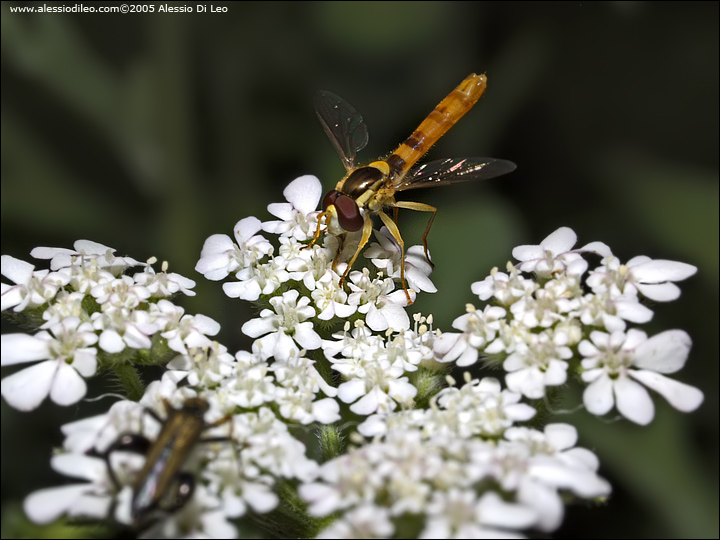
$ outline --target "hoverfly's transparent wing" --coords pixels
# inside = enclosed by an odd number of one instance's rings
[[[437,186],[470,181],[486,180],[512,172],[517,167],[514,163],[505,160],[492,158],[451,158],[429,162],[419,167],[408,176],[401,178],[397,184],[392,186],[398,191]]]
[[[368,132],[362,117],[349,103],[333,93],[325,91],[319,91],[315,98],[315,109],[319,119],[325,131],[341,158],[347,170],[352,169],[355,165],[355,159],[357,152],[366,146],[368,141]]]

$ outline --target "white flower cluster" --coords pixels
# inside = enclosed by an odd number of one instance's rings
[[[186,346],[208,346],[211,342],[208,337],[219,332],[219,324],[207,317],[185,315],[183,309],[167,300],[178,292],[191,296],[195,282],[176,273],[155,272],[151,265],[126,257],[115,257],[113,248],[81,239],[75,243],[73,250],[62,248],[35,248],[30,254],[36,259],[50,259],[50,270],[35,270],[34,265],[10,256],[2,256],[1,274],[15,284],[2,283],[2,310],[26,315],[31,322],[35,318],[41,331],[33,335],[19,333],[2,335],[2,366],[37,361],[41,362],[2,379],[2,395],[11,406],[24,411],[35,409],[48,396],[59,405],[73,405],[85,396],[87,389],[84,379],[93,376],[98,369],[99,355],[105,359],[104,370],[127,349],[149,350],[160,337],[167,339],[169,349],[179,352],[187,352]],[[123,275],[124,270],[140,265],[143,269],[132,276]]]
[[[400,247],[385,228],[376,233],[379,243],[372,244],[364,254],[381,270],[373,277],[367,269],[350,272],[346,291],[341,281],[341,273],[346,267],[344,261],[333,267],[338,249],[351,256],[357,246],[359,233],[341,243],[335,236],[324,236],[325,245],[309,244],[317,228],[317,207],[322,193],[320,181],[311,175],[294,180],[284,191],[287,203],[268,205],[268,212],[281,219],[263,223],[253,217],[243,219],[235,225],[235,242],[226,235],[212,235],[205,243],[196,270],[215,281],[233,275],[236,279],[223,285],[224,292],[230,297],[259,302],[267,309],[241,327],[244,334],[256,339],[252,350],[263,360],[273,359],[285,361],[305,350],[322,350],[332,369],[341,374],[344,382],[337,388],[337,396],[357,414],[366,415],[379,411],[393,411],[398,405],[411,408],[417,389],[409,380],[408,373],[417,371],[421,362],[433,360],[432,332],[410,330],[410,320],[406,312],[407,296],[395,283],[400,277]],[[416,289],[434,292],[435,288],[428,276],[431,269],[420,246],[413,246],[407,252],[405,274],[413,296]],[[345,330],[324,341],[317,332],[317,328],[331,328],[338,323],[344,324]],[[261,233],[278,234],[280,246],[276,255],[272,244]]]
[[[521,246],[513,250],[513,256],[521,262],[516,266],[508,263],[507,274],[494,269],[486,279],[472,285],[472,291],[486,304],[482,311],[468,304],[466,314],[456,319],[452,325],[461,333],[447,332],[435,340],[435,351],[445,363],[453,361],[460,366],[470,366],[483,357],[488,363],[501,365],[506,372],[505,381],[509,389],[532,399],[544,398],[551,388],[565,384],[569,375],[577,375],[586,385],[583,402],[588,411],[596,415],[605,415],[615,406],[624,417],[639,424],[647,424],[654,418],[654,405],[645,387],[655,390],[677,409],[686,412],[695,410],[703,401],[703,394],[697,389],[662,375],[677,372],[685,365],[691,346],[690,337],[682,330],[666,331],[650,338],[642,331],[627,327],[629,323],[641,324],[650,321],[654,313],[642,303],[642,296],[656,302],[675,300],[680,290],[673,282],[688,278],[696,272],[696,267],[680,262],[637,257],[622,265],[605,244],[595,242],[575,250],[576,234],[569,228],[560,228],[536,246]],[[589,264],[586,257],[600,259],[600,264],[586,275]]]
[[[168,299],[176,293],[192,294],[193,281],[114,254],[112,249],[91,242],[77,241],[74,250],[36,248],[33,257],[51,260],[49,271],[3,255],[1,273],[15,285],[2,284],[2,312],[40,329],[39,333],[2,335],[2,365],[43,361],[2,379],[2,395],[10,405],[23,410],[35,409],[48,395],[57,404],[77,403],[86,393],[85,379],[100,370],[114,370],[120,380],[135,363],[164,365],[163,379],[148,386],[138,403],[124,400],[113,405],[107,414],[63,426],[65,450],[51,458],[55,471],[84,480],[80,484],[38,491],[26,498],[25,511],[35,522],[48,522],[62,515],[114,520],[137,527],[139,481],[150,464],[158,475],[181,443],[176,439],[147,462],[119,443],[128,435],[142,437],[149,446],[188,402],[208,405],[200,424],[204,434],[186,447],[188,459],[178,468],[196,480],[188,502],[165,509],[158,500],[141,508],[147,536],[237,537],[239,518],[277,512],[323,538],[386,537],[454,538],[481,537],[517,538],[530,528],[547,534],[559,527],[567,500],[601,501],[611,492],[608,483],[597,475],[598,458],[578,446],[575,428],[558,423],[541,426],[530,400],[543,399],[573,378],[585,384],[584,405],[591,414],[604,415],[614,407],[633,423],[648,424],[655,414],[647,388],[655,390],[681,411],[695,410],[703,400],[702,392],[665,376],[682,368],[690,352],[690,337],[679,329],[649,337],[634,326],[649,321],[654,314],[641,300],[670,301],[680,296],[676,282],[695,274],[695,266],[637,256],[624,265],[599,241],[574,250],[576,236],[563,227],[536,246],[520,246],[512,252],[518,263],[471,286],[484,307],[467,306],[465,314],[454,321],[455,333],[433,330],[433,316],[407,315],[407,305],[420,291],[435,292],[423,247],[413,246],[404,253],[408,293],[400,286],[401,248],[384,227],[364,253],[376,269],[360,268],[341,278],[357,248],[361,233],[321,234],[317,219],[322,186],[314,176],[303,176],[283,191],[287,202],[267,207],[278,220],[263,222],[251,216],[236,223],[233,238],[219,234],[207,238],[195,269],[211,280],[222,281],[226,296],[256,303],[260,315],[242,324],[242,332],[254,340],[250,350],[233,354],[212,338],[220,326],[205,315],[188,315]],[[468,367],[481,361],[504,370],[505,390],[498,379],[466,377],[461,388],[446,373],[451,366]],[[327,460],[322,465],[309,458],[307,430],[320,424],[317,451]],[[343,444],[349,426],[358,426],[350,447]],[[142,265],[142,271],[129,276],[126,269]],[[282,524],[264,523],[280,531]]]
[[[301,486],[300,493],[309,502],[311,515],[324,516],[337,512],[342,516],[321,534],[320,538],[361,538],[398,536],[395,523],[413,523],[413,534],[419,538],[522,538],[520,531],[533,527],[547,533],[559,527],[563,515],[563,495],[569,493],[579,498],[600,499],[610,494],[610,485],[596,474],[599,463],[593,452],[575,447],[577,432],[568,424],[549,424],[543,431],[513,426],[515,422],[530,420],[535,414],[534,408],[518,402],[522,396],[502,389],[496,379],[471,380],[468,375],[462,388],[449,387],[439,392],[429,409],[405,411],[388,416],[374,415],[358,428],[361,434],[375,437],[371,443],[351,449],[347,454],[323,464],[317,481]]]
[[[278,479],[308,480],[314,476],[317,464],[306,457],[304,445],[291,435],[286,424],[265,404],[245,412],[227,416],[232,421],[207,431],[213,436],[213,443],[198,443],[192,462],[183,469],[196,472],[193,498],[178,512],[161,514],[163,518],[150,523],[145,536],[169,538],[184,536],[235,538],[238,534],[233,521],[250,512],[265,513],[274,509],[279,502],[274,487]],[[125,401],[116,402],[107,414],[71,423],[62,427],[65,438],[63,452],[52,456],[51,465],[58,472],[85,482],[40,490],[27,497],[24,506],[27,515],[36,523],[47,523],[62,515],[102,520],[112,516],[119,524],[135,525],[131,511],[132,486],[142,465],[142,460],[123,452],[110,453],[108,462],[101,455],[122,434],[131,433],[153,440],[158,436],[160,426],[147,411],[152,411],[161,419],[163,415],[163,403],[168,402],[178,408],[189,399],[200,395],[190,386],[177,386],[178,374],[169,370],[162,379],[149,385],[140,403]],[[235,405],[225,399],[233,392],[220,392],[216,394],[204,393],[209,405],[208,418],[221,419],[235,409]],[[228,366],[233,365],[231,357],[219,359]]]
[[[184,467],[199,473],[192,502],[155,523],[153,535],[172,537],[192,531],[198,534],[223,537],[238,535],[230,521],[246,514],[249,508],[258,513],[270,512],[279,502],[273,488],[279,479],[307,480],[318,465],[306,457],[305,445],[289,433],[288,424],[330,423],[340,419],[335,389],[324,381],[303,351],[295,349],[269,365],[261,339],[253,353],[240,351],[234,358],[223,345],[208,338],[218,333],[220,325],[205,315],[189,315],[166,298],[179,291],[191,295],[194,282],[176,274],[156,273],[148,263],[131,277],[122,271],[140,264],[131,259],[115,257],[107,246],[78,240],[74,250],[39,248],[32,251],[34,257],[51,259],[51,273],[11,257],[2,257],[2,274],[16,284],[2,286],[3,307],[18,315],[36,316],[42,330],[35,335],[9,334],[2,336],[2,365],[39,360],[45,361],[3,378],[2,395],[9,404],[24,411],[37,407],[48,394],[54,402],[65,406],[80,401],[88,391],[83,378],[96,374],[100,358],[107,371],[131,362],[148,363],[148,357],[160,355],[167,370],[161,382],[150,384],[139,403],[120,401],[105,415],[64,426],[64,452],[53,457],[52,466],[61,474],[86,480],[83,484],[42,490],[26,498],[25,511],[35,522],[46,523],[62,515],[102,519],[112,515],[119,523],[133,524],[130,487],[143,462],[118,462],[113,452],[109,468],[101,455],[121,434],[130,433],[155,439],[160,427],[146,411],[162,420],[164,401],[179,409],[189,398],[199,397],[209,404],[208,418],[227,417],[233,419],[224,432],[227,444],[199,444],[193,464]],[[293,328],[296,340],[303,331]]]

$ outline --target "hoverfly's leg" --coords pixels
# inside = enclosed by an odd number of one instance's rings
[[[319,237],[321,233],[322,220],[327,214],[327,212],[320,212],[317,217],[317,226],[315,234],[311,242],[300,249],[306,249],[311,247],[315,244]]]
[[[427,261],[434,269],[434,264],[430,259],[427,244],[427,237],[435,218],[437,212],[437,208],[427,204],[408,201],[397,201],[393,204],[397,208],[403,208],[417,211],[428,212],[432,212],[432,215],[422,236],[422,242]]]
[[[405,257],[404,241],[396,224],[385,212],[381,211],[380,210],[379,215],[383,223],[388,229],[391,234],[397,241],[401,249],[401,280],[402,286],[407,298],[408,305],[414,304],[411,298],[406,284],[404,267]]]
[[[397,225],[398,221],[398,218],[399,210],[397,206],[393,206],[393,220]]]
[[[369,240],[372,232],[372,220],[369,214],[366,214],[363,226],[363,230],[361,239],[356,251],[351,259],[348,263],[347,267],[344,272],[340,280],[340,284],[341,286],[357,258],[360,253]]]

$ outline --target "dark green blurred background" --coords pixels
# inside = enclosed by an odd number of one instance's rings
[[[567,419],[581,428],[581,444],[596,451],[616,491],[605,508],[572,508],[556,537],[718,537],[718,4],[685,2],[521,3],[507,2],[213,3],[228,6],[228,14],[12,14],[8,8],[21,3],[2,2],[2,253],[26,259],[33,246],[70,246],[77,238],[93,239],[141,260],[153,255],[170,262],[171,269],[197,280],[197,297],[183,302],[188,311],[205,313],[224,324],[220,339],[233,350],[247,346],[238,329],[252,312],[193,271],[204,239],[212,233],[231,233],[234,222],[251,214],[267,220],[266,205],[283,200],[282,188],[298,175],[312,173],[332,187],[344,170],[313,113],[312,94],[321,88],[340,94],[362,112],[370,130],[370,144],[360,157],[370,160],[395,148],[446,93],[471,72],[487,72],[489,89],[476,108],[436,145],[429,157],[498,156],[518,163],[516,173],[490,182],[412,193],[410,199],[435,204],[440,210],[429,239],[439,293],[422,296],[415,306],[445,330],[474,298],[468,287],[495,266],[504,267],[515,244],[536,243],[561,225],[573,227],[583,244],[599,239],[624,260],[639,254],[693,263],[699,270],[676,303],[659,305],[648,333],[683,327],[695,340],[688,366],[677,378],[702,388],[707,400],[698,412],[683,416],[657,398],[657,417],[649,428],[603,423],[580,412]],[[107,407],[107,402],[59,410],[48,405],[25,415],[2,406],[2,537],[35,536],[19,517],[19,502],[32,490],[62,481],[48,469],[49,452],[62,441],[56,426]],[[405,211],[399,221],[408,242],[417,244],[426,216]],[[107,390],[98,384],[91,395]]]

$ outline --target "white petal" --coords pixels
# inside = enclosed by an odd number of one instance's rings
[[[54,470],[66,476],[92,481],[98,482],[108,478],[107,466],[103,458],[93,457],[83,454],[66,453],[64,454],[57,454],[51,457],[51,465]]]
[[[538,259],[544,257],[544,251],[542,247],[537,245],[524,245],[513,248],[512,252],[512,256],[519,261],[525,261]]]
[[[410,326],[409,316],[403,306],[394,303],[392,304],[386,304],[381,310],[387,325],[385,328],[376,330],[378,331],[390,328],[396,331],[408,330]],[[369,325],[371,329],[375,330],[376,329]]]
[[[238,298],[249,301],[255,301],[260,297],[261,289],[257,281],[253,279],[248,281],[224,283],[222,287],[226,295],[231,298]]]
[[[625,336],[620,332],[613,332],[611,342],[611,348],[616,348],[622,344],[622,349],[627,350],[637,349],[639,346],[647,341],[647,335],[644,331],[633,328],[629,330]]]
[[[1,274],[16,284],[26,284],[31,280],[34,268],[34,265],[22,260],[6,255],[2,255],[0,258],[0,266]]]
[[[313,175],[305,175],[296,179],[287,186],[283,192],[286,199],[297,209],[304,215],[315,210],[322,195],[322,186],[319,180]]]
[[[664,397],[674,408],[683,412],[690,412],[696,410],[702,403],[704,399],[704,395],[699,389],[672,379],[668,378],[653,371],[639,371],[631,370],[630,375],[648,387],[654,390]]]
[[[676,300],[681,295],[681,289],[673,283],[669,282],[657,284],[650,284],[636,283],[635,285],[640,293],[644,296],[654,301],[661,302],[667,302]]]
[[[256,338],[263,335],[277,330],[275,320],[268,317],[252,319],[243,324],[241,331],[248,336],[252,338]]]
[[[42,259],[51,259],[60,254],[72,255],[76,253],[76,251],[65,248],[38,247],[37,247],[32,250],[30,254],[33,258]]]
[[[365,394],[365,384],[363,380],[355,378],[343,383],[338,387],[338,398],[345,403],[352,403],[361,396]]]
[[[654,315],[653,311],[637,301],[631,300],[620,300],[615,302],[616,314],[623,319],[635,323],[642,324],[650,321]]]
[[[214,234],[207,238],[204,243],[201,253],[201,258],[204,258],[212,254],[223,254],[233,249],[233,240],[228,235],[222,234]]]
[[[550,532],[556,529],[560,525],[564,514],[564,506],[557,492],[549,486],[555,485],[551,482],[535,481],[528,479],[522,483],[518,492],[518,501],[532,507],[536,511],[537,519],[535,527],[544,532]],[[533,476],[542,476],[537,474],[537,467],[533,467]]]
[[[45,359],[49,357],[48,341],[30,335],[18,333],[12,334],[3,334],[0,338],[0,348],[1,356],[0,361],[3,366]]]
[[[577,442],[578,437],[576,428],[572,425],[561,423],[556,423],[554,424],[550,424],[545,427],[544,432],[552,446],[559,450],[564,450],[573,447]]]
[[[80,484],[46,489],[37,491],[29,495],[23,503],[23,507],[28,518],[35,523],[40,524],[47,524],[57,519],[87,491],[91,488],[91,484]]]
[[[327,424],[338,421],[342,418],[339,413],[339,405],[333,398],[325,398],[312,403],[312,413],[316,421],[325,424]]]
[[[197,314],[193,316],[193,325],[197,330],[206,335],[213,336],[217,334],[220,330],[221,326],[218,322],[211,318],[201,314]]]
[[[380,403],[386,400],[386,395],[375,386],[371,391],[350,406],[350,410],[354,413],[359,415],[366,416],[378,410]]]
[[[567,269],[567,274],[576,276],[580,276],[585,273],[588,267],[588,262],[581,258],[582,259],[577,259],[572,261],[566,265]]]
[[[591,342],[587,340],[582,340],[578,346],[578,350],[582,356],[591,357],[599,355],[599,351],[596,346],[591,343]]]
[[[544,379],[544,384],[550,386],[556,386],[564,384],[567,379],[567,373],[568,365],[566,362],[559,360],[551,360],[548,367],[545,372]]]
[[[318,349],[322,344],[322,340],[318,334],[314,331],[312,323],[308,322],[301,323],[295,327],[294,339],[304,348],[310,350]]]
[[[550,250],[555,256],[570,250],[575,244],[577,240],[577,235],[573,230],[567,227],[561,227],[543,240],[541,244],[544,250]]]
[[[456,365],[460,367],[466,367],[475,364],[477,361],[479,356],[477,348],[466,346],[466,345],[461,349],[463,353],[459,355],[456,361]],[[450,357],[448,358],[439,360],[442,362],[450,361],[453,359]],[[462,343],[465,343],[463,339]]]
[[[3,311],[12,307],[18,306],[17,311],[21,311],[26,306],[19,306],[23,302],[23,291],[22,287],[12,286],[2,283],[2,295],[0,301],[0,310]]]
[[[539,370],[535,368],[526,368],[506,375],[505,379],[507,385],[510,390],[521,393],[527,397],[533,399],[539,399],[545,395],[544,390],[543,377]]]
[[[103,255],[108,252],[114,253],[116,250],[102,244],[89,240],[78,240],[72,245],[78,253],[96,255]]]
[[[274,492],[270,491],[268,487],[256,484],[247,483],[243,485],[243,497],[254,510],[259,513],[266,513],[274,509],[277,505],[279,501],[278,497]]]
[[[120,335],[114,330],[105,330],[100,334],[99,344],[100,348],[109,353],[118,353],[125,349],[125,343]]]
[[[241,246],[254,235],[261,230],[261,223],[258,218],[251,216],[237,222],[234,227],[235,238],[238,244]]]
[[[585,390],[583,394],[583,402],[588,411],[593,415],[602,416],[611,410],[614,404],[612,382],[608,376],[603,373],[600,377],[589,385]]]
[[[674,373],[683,367],[688,357],[692,342],[690,337],[684,330],[669,330],[656,335],[636,347],[633,362],[635,366],[663,373]]]
[[[290,358],[293,352],[298,353],[299,351],[295,345],[295,341],[288,335],[284,331],[280,330],[275,334],[276,338],[275,345],[272,352],[274,357],[279,360],[286,361]]]
[[[267,207],[269,213],[274,216],[279,218],[283,221],[272,221],[263,223],[263,230],[272,233],[276,233],[279,228],[284,228],[285,224],[284,222],[292,219],[293,206],[288,203],[270,203]]]
[[[502,500],[499,495],[493,492],[489,492],[482,496],[478,504],[478,510],[482,523],[503,527],[515,529],[523,529],[533,524],[537,517],[535,512],[528,507],[513,503],[509,503]]]
[[[697,272],[697,268],[692,265],[680,262],[664,260],[652,260],[638,265],[631,265],[630,261],[627,266],[631,266],[632,275],[639,281],[646,283],[658,283],[668,281],[680,281],[688,278]]]
[[[579,249],[582,251],[587,251],[595,253],[603,257],[608,257],[612,255],[611,249],[607,245],[602,242],[596,241],[597,242],[592,242]]]
[[[154,333],[154,328],[149,325],[139,325],[140,327],[129,324],[126,328],[123,338],[126,344],[130,347],[136,349],[148,349],[153,345],[147,334],[150,333]]]
[[[571,466],[577,468],[583,468],[595,473],[599,468],[600,463],[598,457],[592,452],[584,448],[571,448],[561,454],[560,458]]]
[[[74,352],[72,365],[73,369],[77,370],[82,376],[87,378],[92,376],[95,374],[97,367],[97,362],[96,349],[92,348],[88,348],[84,349],[79,349]]]
[[[614,381],[614,389],[618,411],[626,418],[631,421],[641,425],[648,425],[654,416],[654,405],[646,389],[638,383],[627,377],[621,377]]]
[[[516,422],[523,422],[533,418],[537,414],[537,410],[528,404],[522,403],[518,403],[513,405],[507,405],[503,407],[504,414],[510,419]]]
[[[1,380],[1,392],[7,403],[18,410],[27,411],[37,408],[49,393],[57,367],[57,360],[49,360],[22,370]]]
[[[63,362],[59,367],[49,395],[53,401],[59,405],[64,406],[70,405],[76,403],[84,397],[87,391],[87,386],[84,380],[78,373],[78,372],[69,365]]]

